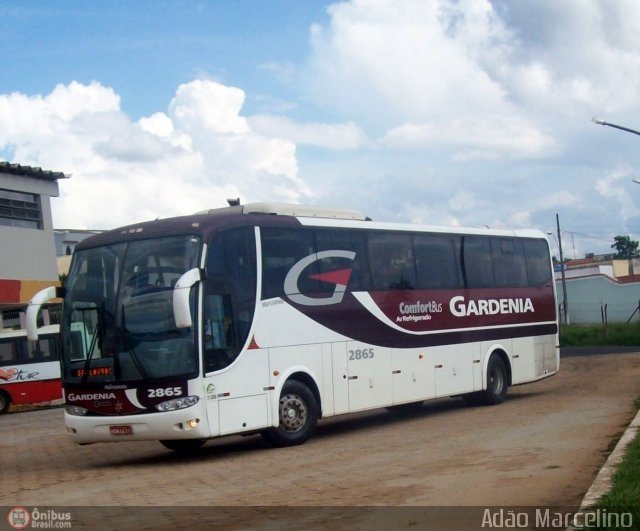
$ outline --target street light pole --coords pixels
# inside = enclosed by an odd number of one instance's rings
[[[639,131],[629,128],[611,123],[595,117],[591,119],[595,123],[600,125],[607,126],[618,129],[638,135],[640,135],[640,131]]]
[[[561,233],[560,229],[559,216],[556,212],[557,233],[557,237],[559,250],[560,260],[561,274],[561,278],[563,290],[563,304],[564,320],[565,324],[569,324],[568,299],[567,293],[565,271],[565,267],[562,246]]]
[[[618,129],[638,135],[640,135],[640,131],[629,128],[611,123],[604,121],[604,120],[593,117],[592,120],[595,123],[600,125],[612,127]],[[632,258],[629,258],[629,274],[633,274],[633,263]],[[640,184],[640,180],[636,179],[632,179],[633,183]]]

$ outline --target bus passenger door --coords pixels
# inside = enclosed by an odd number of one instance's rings
[[[380,347],[373,347],[357,342],[347,342],[347,357],[348,371],[347,376],[349,384],[349,411],[355,411],[384,406],[393,404],[392,377],[392,352],[390,348]]]

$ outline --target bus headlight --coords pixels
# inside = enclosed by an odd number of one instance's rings
[[[65,410],[69,415],[80,416],[86,416],[88,412],[89,411],[85,408],[79,406],[71,405],[67,405],[65,406]]]
[[[160,403],[155,406],[158,411],[162,412],[173,411],[190,407],[196,404],[199,400],[199,396],[188,396],[165,401]]]

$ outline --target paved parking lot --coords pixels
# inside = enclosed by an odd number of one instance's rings
[[[426,402],[419,412],[403,415],[381,410],[323,420],[314,437],[303,446],[280,449],[269,448],[259,436],[226,438],[208,442],[198,454],[187,457],[176,455],[154,442],[103,444],[78,447],[64,433],[61,408],[17,413],[0,417],[0,506],[75,507],[81,521],[111,509],[83,510],[76,506],[132,507],[112,510],[111,518],[101,522],[117,529],[123,521],[150,528],[178,528],[195,514],[201,523],[213,515],[230,517],[225,528],[243,528],[260,523],[262,528],[278,528],[278,509],[264,509],[295,506],[329,508],[320,516],[312,510],[298,511],[311,529],[316,518],[321,529],[334,515],[342,528],[358,528],[364,517],[379,525],[396,514],[409,529],[421,519],[405,507],[480,506],[548,506],[577,507],[604,460],[615,436],[622,432],[634,414],[633,400],[640,395],[640,353],[566,358],[557,376],[540,382],[510,389],[509,400],[497,407],[467,408],[458,398]],[[389,509],[368,514],[348,509],[353,506],[404,506],[402,513]],[[171,507],[147,511],[139,507]]]

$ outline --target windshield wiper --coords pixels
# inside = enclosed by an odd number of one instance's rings
[[[140,375],[143,379],[147,379],[148,377],[146,372],[137,355],[133,346],[129,346],[131,333],[127,330],[126,326],[125,315],[125,309],[123,304],[121,311],[122,319],[122,328],[121,326],[124,341],[122,342],[129,347],[127,351]]]
[[[82,379],[82,383],[85,384],[88,378],[91,362],[96,345],[98,342],[98,337],[102,332],[103,326],[102,321],[103,319],[104,303],[100,307],[96,307],[95,309],[97,317],[96,327],[92,338],[84,365],[84,369]],[[84,316],[83,319],[84,322]]]

